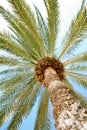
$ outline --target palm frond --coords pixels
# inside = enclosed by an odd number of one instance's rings
[[[32,88],[31,90],[31,85],[33,87],[32,85],[35,83],[35,79],[30,78],[32,79],[31,80],[29,84],[23,83],[21,83],[17,85],[13,88],[10,89],[9,92],[4,92],[4,94],[1,99],[4,99],[0,108],[1,108],[0,113],[0,126],[4,123],[5,119],[5,117],[9,117],[9,114],[13,112],[11,111],[15,112],[15,110],[19,102],[19,100],[18,100],[22,94],[23,92],[24,90],[24,92],[28,90],[26,89],[29,89],[30,87],[30,91],[28,92],[31,92]],[[5,98],[8,97],[7,99]],[[22,98],[21,99],[22,101]]]
[[[74,63],[78,62],[76,63],[81,62],[87,62],[87,52],[83,52],[79,54],[78,54],[69,60],[64,62],[64,64],[63,62],[64,66],[72,63]]]
[[[11,53],[21,57],[27,60],[29,60],[29,58],[27,54],[25,53],[23,49],[16,45],[14,41],[12,41],[12,39],[7,38],[7,36],[3,34],[2,35],[1,37],[0,35],[0,49],[4,50]]]
[[[0,12],[8,23],[12,26],[9,28],[13,31],[11,32],[14,32],[17,38],[14,37],[14,40],[15,38],[18,42],[19,43],[20,43],[27,52],[27,55],[29,55],[29,54],[34,56],[35,58],[35,56],[40,57],[39,53],[37,53],[40,49],[38,46],[38,44],[36,40],[35,40],[33,36],[29,31],[23,22],[19,21],[19,18],[16,18],[18,17],[12,14],[8,11],[6,10],[1,6],[0,7]],[[36,50],[36,46],[37,44],[37,48]]]
[[[44,21],[43,17],[37,7],[35,5],[35,9],[37,17],[37,24],[38,32],[40,36],[42,39],[46,52],[45,51],[46,55],[50,54],[49,50],[50,48],[49,43],[50,45],[49,41],[50,43],[49,38],[49,34],[47,24],[45,20]]]
[[[65,84],[65,86],[67,86],[69,90],[73,91],[76,96],[76,98],[77,96],[83,106],[87,107],[87,100],[84,98],[86,97],[84,97],[74,89],[71,83],[66,79],[64,82]]]
[[[16,1],[14,0],[8,0],[8,3],[9,1],[12,5],[14,9],[14,11],[16,14],[18,16],[28,29],[30,33],[34,38],[37,43],[38,48],[39,46],[39,50],[41,53],[43,57],[45,55],[45,51],[44,46],[42,43],[41,45],[42,41],[38,33],[37,28],[36,19],[34,14],[32,10],[31,12],[31,9],[27,3],[26,4],[25,0],[19,0],[21,1],[17,0]]]
[[[65,37],[64,41],[63,39],[63,44],[60,45],[64,46],[61,48],[63,48],[61,52],[58,57],[59,60],[61,57],[62,56],[65,54],[68,54],[69,55],[79,44],[83,39],[87,37],[87,32],[86,34],[87,28],[87,7],[84,7],[82,8],[81,9],[77,15],[77,17],[73,20],[69,30]]]
[[[41,130],[50,130],[50,123],[49,114],[48,110],[49,112],[48,108],[49,100],[49,96],[47,90],[44,90],[43,95],[41,97],[39,106],[36,120],[34,130],[38,130],[36,129]]]
[[[18,73],[14,76],[12,78],[12,75],[10,79],[6,79],[5,81],[1,80],[3,81],[0,81],[0,90],[9,91],[9,89],[15,86],[15,85],[24,81],[26,82],[30,82],[29,81],[33,76],[34,74],[31,72],[24,73],[23,71],[23,73],[19,73],[18,75]]]
[[[10,116],[13,110],[13,105],[16,99],[16,98],[20,92],[21,90],[22,88],[23,90],[24,85],[20,84],[21,85],[17,85],[13,88],[9,89],[9,92],[4,92],[4,95],[1,97],[0,102],[0,109],[1,107],[0,114],[0,126],[2,126],[2,125],[8,118],[6,117],[9,117],[9,114]]]
[[[24,63],[19,61],[16,59],[12,59],[14,58],[0,56],[0,66],[2,63],[2,65],[4,64],[9,65],[13,65],[22,64]]]
[[[10,54],[14,54],[15,57],[15,55],[20,57],[25,60],[31,61],[33,63],[31,64],[36,64],[37,62],[37,58],[30,53],[30,55],[29,55],[25,52],[24,52],[22,48],[21,48],[17,45],[14,43],[15,42],[10,39],[5,39],[5,35],[4,37],[0,37],[0,49],[4,50],[10,53]]]
[[[7,106],[9,102],[10,104],[10,101],[14,102],[19,96],[19,93],[20,95],[22,90],[23,92],[26,88],[27,87],[31,84],[32,81],[33,83],[33,78],[31,78],[27,80],[25,78],[25,83],[19,81],[19,82],[11,84],[10,87],[8,85],[7,87],[4,91],[2,97],[0,99],[0,103],[1,107],[4,107],[5,103]],[[25,77],[26,77],[26,76],[25,75]],[[30,90],[31,90],[31,89],[30,88]]]
[[[58,11],[59,5],[57,0],[44,0],[45,5],[47,13],[48,19],[48,25],[49,37],[50,43],[49,41],[50,46],[49,44],[50,48],[50,54],[53,55],[54,53],[55,44],[58,32],[59,17],[59,9]]]
[[[11,130],[12,129],[17,130],[17,129],[22,121],[24,117],[26,117],[30,112],[37,98],[36,99],[36,95],[40,87],[40,85],[38,85],[38,86],[34,88],[34,89],[29,87],[28,88],[27,87],[25,91],[23,90],[22,94],[19,95],[19,98],[16,104],[15,111],[15,113],[14,114],[11,122],[7,129],[7,130]],[[34,87],[34,83],[33,85],[32,83],[33,86],[29,85],[29,86]],[[30,88],[30,90],[28,89]]]
[[[32,70],[33,69],[28,66],[24,66],[20,65],[21,66],[16,66],[12,68],[8,68],[7,70],[2,70],[4,71],[0,72],[0,76],[1,75],[5,76],[3,75],[10,75],[8,74],[13,75],[17,74],[15,75],[20,74],[27,73],[31,73],[31,75],[35,72]]]
[[[86,72],[87,70],[87,66],[82,64],[78,65],[79,64],[75,65],[76,64],[72,65],[65,69],[67,71],[82,71]]]
[[[69,72],[65,72],[65,75],[70,76],[72,80],[78,84],[79,85],[83,87],[87,87],[87,75],[79,74],[80,73]]]

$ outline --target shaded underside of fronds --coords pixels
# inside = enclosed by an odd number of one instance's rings
[[[49,102],[49,95],[46,89],[45,89],[42,96],[41,97],[40,102],[38,107],[38,111],[36,120],[34,130],[38,130],[36,129],[41,130],[50,130],[50,122],[49,109],[48,111],[49,106],[48,108]]]
[[[23,118],[27,116],[28,114],[29,116],[29,112],[30,113],[33,106],[37,98],[36,95],[40,87],[40,85],[38,85],[34,88],[31,88],[33,86],[29,87],[28,89],[28,90],[26,89],[25,91],[23,90],[22,94],[19,95],[19,99],[17,100],[18,104],[16,102],[15,106],[16,104],[15,111],[15,112],[13,116],[12,120],[7,129],[8,130],[13,129],[17,130],[20,125],[20,124],[23,120]],[[30,92],[29,90],[28,92],[29,89],[29,88],[30,88]]]
[[[64,62],[64,64],[63,62],[64,66],[69,64],[81,62],[87,62],[87,52],[82,52],[82,53],[75,55],[69,60]]]
[[[87,75],[73,72],[65,72],[65,75],[69,76],[72,80],[76,82],[79,86],[86,87],[87,87]]]

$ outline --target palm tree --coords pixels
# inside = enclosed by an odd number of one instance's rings
[[[70,27],[66,35],[61,44],[61,47],[59,53],[55,53],[56,46],[56,40],[58,35],[59,15],[59,5],[57,0],[44,0],[45,5],[47,13],[47,20],[44,20],[40,12],[36,6],[35,9],[35,14],[31,9],[25,0],[7,0],[11,5],[13,12],[12,13],[0,6],[0,13],[9,24],[10,33],[6,31],[0,32],[0,49],[5,51],[13,55],[0,55],[0,65],[8,65],[8,69],[4,70],[0,74],[5,77],[0,80],[0,90],[2,91],[2,95],[0,99],[0,126],[9,118],[11,117],[11,120],[7,130],[17,130],[24,117],[29,115],[34,105],[39,97],[39,102],[36,120],[34,130],[51,130],[49,107],[50,98],[53,106],[53,111],[55,122],[55,126],[57,130],[78,130],[82,128],[85,130],[87,130],[87,102],[85,98],[74,89],[70,81],[72,80],[80,86],[87,87],[87,75],[84,74],[87,69],[86,63],[87,61],[87,52],[82,52],[74,55],[74,51],[78,46],[81,41],[86,38],[87,34],[87,11],[86,6],[83,6],[83,2],[81,8],[76,17],[72,22]]]

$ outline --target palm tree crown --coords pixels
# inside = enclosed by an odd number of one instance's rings
[[[40,94],[40,99],[38,109],[36,121],[34,129],[37,130],[50,130],[49,102],[49,95],[46,87],[46,83],[44,81],[44,72],[47,67],[51,67],[56,70],[57,74],[62,82],[64,82],[68,88],[74,92],[78,97],[81,102],[85,105],[87,105],[85,100],[79,93],[74,90],[72,85],[69,81],[67,77],[69,77],[77,83],[83,87],[87,87],[87,75],[81,73],[81,71],[86,72],[87,68],[85,64],[87,61],[87,52],[83,52],[72,56],[74,48],[78,47],[79,43],[87,36],[87,11],[86,6],[81,5],[81,9],[78,13],[76,17],[72,22],[68,32],[67,33],[61,44],[61,48],[59,54],[55,54],[55,50],[56,40],[58,35],[59,15],[59,5],[57,0],[44,0],[45,5],[47,13],[47,20],[45,21],[37,7],[35,5],[35,14],[31,9],[29,5],[27,4],[25,0],[6,0],[12,5],[13,13],[7,10],[0,6],[0,13],[9,24],[9,26],[11,33],[6,31],[0,32],[0,49],[10,53],[14,55],[14,57],[8,56],[0,56],[0,65],[9,65],[9,68],[6,70],[1,72],[0,75],[5,75],[8,77],[0,80],[0,90],[4,93],[0,99],[0,127],[10,115],[12,118],[7,130],[17,130],[24,117],[30,114],[32,108],[37,100],[37,99]],[[62,61],[63,56],[66,60]]]

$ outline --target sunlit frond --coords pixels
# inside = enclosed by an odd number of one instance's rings
[[[10,88],[9,91],[5,91],[3,95],[0,100],[0,104],[1,102],[0,106],[1,104],[0,109],[1,107],[0,112],[0,127],[6,120],[8,116],[9,118],[9,116],[12,112],[13,110],[14,112],[13,106],[14,108],[14,103],[19,95],[20,91],[22,91],[22,89],[27,85],[25,84],[19,83],[21,84],[16,84],[15,87]]]
[[[43,18],[43,17],[37,7],[35,6],[36,13],[37,17],[37,23],[38,27],[37,25],[38,31],[38,32],[40,36],[42,39],[46,52],[45,51],[46,55],[50,54],[50,45],[49,36],[48,27],[46,22]]]
[[[87,75],[83,74],[76,73],[72,72],[65,72],[65,75],[70,76],[72,80],[78,84],[79,85],[83,87],[87,87]]]
[[[6,57],[1,56],[3,57],[0,56],[0,64],[4,65],[2,64],[13,65],[22,64],[24,62],[20,62],[16,59],[15,59],[8,57],[10,58]]]
[[[74,92],[73,94],[75,94],[78,99],[79,99],[82,104],[82,105],[87,107],[87,100],[84,98],[86,97],[84,97],[74,89],[71,83],[66,79],[64,82],[65,84],[69,89],[70,90]]]
[[[24,49],[26,54],[26,51],[28,56],[30,55],[37,58],[40,57],[41,54],[40,51],[40,47],[39,49],[38,43],[34,38],[33,36],[29,31],[25,25],[22,21],[19,21],[19,18],[16,18],[18,17],[12,14],[8,11],[6,10],[1,6],[0,7],[0,12],[2,15],[11,26],[10,28],[12,31],[13,32],[14,32],[17,38],[14,37],[14,41],[16,39],[17,40],[19,44],[16,43],[15,44],[19,47],[20,44],[22,44],[20,45],[24,48],[21,48],[22,52]],[[10,38],[10,39],[12,42],[13,43],[15,42]],[[37,49],[36,47],[37,44]],[[8,40],[7,38],[6,40]],[[38,54],[37,52],[39,52]],[[40,56],[39,54],[40,53]]]
[[[22,95],[23,91],[25,92],[26,90],[30,88],[31,84],[33,85],[35,82],[35,80],[33,79],[31,79],[30,84],[22,83],[18,84],[14,87],[10,88],[9,91],[4,92],[4,93],[1,99],[0,99],[2,106],[1,104],[0,117],[0,124],[1,126],[3,122],[4,124],[5,118],[7,115],[8,117],[11,112],[12,114],[12,111],[15,112],[15,108],[16,107],[18,106],[13,107],[15,106],[13,105],[18,105],[19,101],[18,103],[18,99],[20,94]]]
[[[64,39],[62,44],[61,44],[63,49],[62,50],[59,55],[58,58],[59,60],[61,57],[62,56],[65,54],[68,54],[69,55],[78,45],[83,39],[87,37],[87,31],[86,33],[87,29],[87,7],[86,6],[80,10],[76,18],[73,20],[69,30]]]
[[[11,41],[13,40],[6,37],[6,36],[2,34],[2,36],[0,36],[0,49],[4,50],[16,55],[21,57],[27,60],[29,60],[29,58],[27,54],[25,53],[23,49],[16,45],[14,41]]]
[[[50,125],[49,112],[48,108],[49,102],[49,96],[47,90],[44,90],[42,97],[41,95],[40,103],[38,107],[39,107],[38,110],[37,116],[35,124],[34,130],[38,130],[36,129],[41,130],[50,130]]]
[[[14,0],[8,0],[8,3],[9,1],[12,5],[14,9],[14,13],[15,11],[16,15],[18,15],[18,16],[28,29],[31,35],[32,36],[33,36],[36,42],[38,47],[39,47],[39,51],[40,51],[42,56],[46,55],[45,54],[45,51],[44,46],[42,43],[41,45],[42,41],[38,33],[37,28],[36,19],[34,15],[33,11],[31,11],[31,9],[27,3],[26,4],[25,0],[19,0],[21,1],[17,0],[16,1]]]
[[[23,90],[21,94],[20,94],[15,107],[15,112],[13,116],[12,120],[7,129],[7,130],[11,130],[12,129],[17,130],[17,129],[22,121],[24,117],[26,117],[30,112],[37,98],[36,99],[36,95],[40,87],[40,85],[37,85],[34,89],[34,84],[29,83],[31,84],[29,85],[28,86],[25,90]]]
[[[50,46],[49,44],[50,48],[50,54],[53,55],[54,53],[55,43],[58,33],[58,29],[59,17],[59,13],[58,8],[59,10],[59,5],[57,0],[44,0],[45,5],[47,13],[48,23],[49,37],[50,43],[49,41]]]
[[[35,74],[33,72],[28,72],[26,71],[26,72],[21,72],[21,73],[18,73],[18,69],[17,72],[15,76],[12,75],[10,78],[10,79],[5,79],[4,81],[3,80],[0,80],[0,90],[8,91],[9,92],[9,89],[10,89],[15,86],[16,84],[21,83],[21,82],[26,81],[26,82],[29,82],[29,81],[33,76]],[[9,73],[10,73],[10,71],[15,72],[16,70],[13,69],[13,70],[8,70]],[[4,71],[5,76],[6,75],[6,71]],[[13,70],[14,70],[14,71]],[[2,73],[3,74],[3,73]],[[13,74],[13,73],[12,74]]]
[[[64,64],[64,66],[72,63],[74,63],[78,62],[76,63],[81,62],[87,62],[87,52],[83,52],[74,56],[72,57],[74,58],[69,59],[71,60],[66,61],[62,64]]]
[[[72,64],[74,65],[72,65],[65,69],[65,70],[72,71],[80,71],[81,72],[82,71],[87,72],[87,66],[82,64],[78,65]]]

